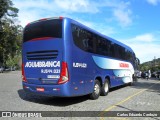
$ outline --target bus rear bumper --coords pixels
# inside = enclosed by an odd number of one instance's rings
[[[69,91],[68,85],[67,83],[59,85],[45,85],[29,84],[24,82],[22,83],[23,85],[23,90],[27,92],[28,93],[39,95],[44,96],[55,97],[53,96],[58,97],[71,97],[72,95]]]

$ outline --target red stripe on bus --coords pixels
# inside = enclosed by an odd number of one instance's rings
[[[35,38],[30,40],[30,41],[43,40],[50,39],[54,37],[42,37],[40,38]]]

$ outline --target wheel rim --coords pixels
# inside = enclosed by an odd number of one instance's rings
[[[94,88],[94,91],[96,95],[98,95],[100,91],[100,88],[98,84],[96,84]]]
[[[108,87],[108,83],[106,82],[104,86],[105,93],[106,91],[107,93],[109,88]]]

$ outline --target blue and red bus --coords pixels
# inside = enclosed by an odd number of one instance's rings
[[[122,85],[124,84],[133,83],[135,70],[136,66],[137,66],[136,57],[132,49],[128,46],[87,27],[84,25],[76,21],[69,18],[63,17],[54,17],[52,18],[48,18],[42,19],[29,23],[24,29],[23,37],[22,58],[22,69],[23,89],[30,93],[34,93],[40,95],[54,96],[63,97],[70,97],[75,96],[90,95],[90,99],[97,99],[100,95],[104,96],[108,94],[110,88]]]

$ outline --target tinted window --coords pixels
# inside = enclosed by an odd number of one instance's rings
[[[50,20],[47,20],[34,23],[31,24],[27,26],[26,27],[24,30],[23,41],[25,42],[29,40],[35,39],[36,38],[47,37],[62,38],[62,20],[58,19],[54,19]]]
[[[113,42],[94,33],[90,32],[87,30],[76,25],[72,24],[72,34],[75,45],[81,49],[87,52],[89,52],[101,55],[107,56],[118,59],[129,61],[133,61],[134,57],[132,52],[117,44]]]
[[[89,32],[86,30],[75,25],[72,25],[72,34],[74,41],[75,45],[79,47],[81,49],[85,51],[92,52],[94,52],[94,43],[95,39],[93,34],[90,32]]]

